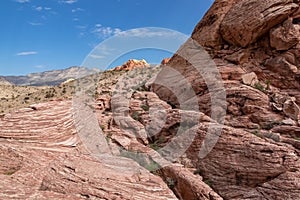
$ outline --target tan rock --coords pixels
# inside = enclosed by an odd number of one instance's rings
[[[283,120],[282,123],[285,125],[296,126],[297,125],[295,121],[291,119],[285,119],[287,120]]]
[[[253,72],[246,74],[242,76],[242,80],[244,84],[252,86],[255,86],[259,81],[256,74]]]

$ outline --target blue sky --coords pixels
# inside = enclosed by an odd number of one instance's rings
[[[213,2],[210,0],[1,0],[0,13],[0,24],[1,28],[0,35],[0,53],[1,57],[0,62],[0,75],[19,75],[49,70],[66,68],[72,66],[77,66],[82,65],[88,54],[97,57],[90,52],[100,43],[115,35],[136,34],[151,34],[152,30],[144,27],[156,27],[173,30],[183,34],[190,35],[196,25]],[[114,64],[117,65],[125,61],[129,58],[139,59],[144,58],[150,63],[158,63],[163,58],[172,54],[162,51],[157,51],[145,50],[137,52],[131,52],[126,55],[119,58]],[[99,66],[104,65],[101,60],[104,54],[98,57]],[[132,29],[136,29],[136,31],[127,31]]]

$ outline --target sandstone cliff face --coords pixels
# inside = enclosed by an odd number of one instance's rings
[[[194,30],[192,38],[209,52],[221,77],[226,93],[226,113],[222,133],[217,143],[210,153],[203,159],[199,158],[198,153],[201,149],[210,123],[203,123],[194,129],[197,133],[197,137],[188,151],[187,155],[204,179],[209,180],[211,187],[221,196],[226,199],[300,199],[299,167],[300,79],[299,54],[300,43],[299,30],[299,2],[290,0],[259,1],[253,0],[229,1],[216,0],[211,8]],[[186,79],[196,93],[200,111],[209,116],[212,114],[212,98],[205,74],[199,72],[188,58],[194,58],[189,54],[197,47],[191,40],[186,42],[168,63],[168,66],[180,72],[180,76],[166,76],[169,72],[169,68],[163,68],[158,77],[165,77],[165,82],[171,82],[175,87],[184,88],[181,80]],[[179,100],[185,98],[177,95],[168,88],[158,84],[152,84],[152,90],[162,99],[173,104],[177,109],[183,105]],[[206,69],[204,59],[203,65],[195,66]],[[190,98],[184,101],[189,102]],[[187,55],[184,59],[182,55]]]

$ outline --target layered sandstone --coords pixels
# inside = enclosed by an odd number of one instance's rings
[[[270,0],[266,1],[250,0],[216,0],[211,8],[196,27],[191,37],[170,60],[165,60],[161,68],[151,68],[143,61],[131,60],[118,69],[100,74],[98,78],[92,77],[73,83],[77,88],[73,101],[55,101],[39,104],[0,116],[0,165],[1,187],[0,198],[5,199],[180,199],[186,200],[197,199],[213,200],[230,199],[300,199],[300,140],[300,121],[299,20],[299,1],[285,0]],[[91,101],[84,95],[90,92],[89,83],[91,81],[97,80],[94,97]]]
[[[199,110],[224,125],[214,148],[209,152],[205,158],[200,158],[199,153],[211,126],[217,127],[221,124],[202,123],[192,129],[197,132],[196,139],[187,152],[187,156],[199,171],[203,178],[207,180],[215,191],[225,199],[300,199],[299,192],[299,154],[300,84],[299,51],[300,43],[298,17],[299,2],[286,0],[272,1],[227,1],[217,0],[196,27],[190,40],[183,45],[168,63],[168,68],[164,67],[158,76],[157,82],[164,78],[164,83],[170,83],[168,88],[160,84],[153,84],[152,89],[162,99],[180,109],[184,103],[189,103],[195,96],[186,96],[182,93],[176,95],[176,88],[186,88],[184,80],[192,86],[198,101]],[[226,93],[225,121],[215,116],[216,112],[222,113],[222,108],[218,108],[214,96],[214,92],[219,90]],[[210,61],[201,49],[200,45],[204,47],[210,55],[215,64],[208,64]],[[180,72],[180,75],[170,75],[170,69],[174,69]],[[221,82],[223,87],[217,87],[217,82]],[[209,70],[214,67],[218,73]]]

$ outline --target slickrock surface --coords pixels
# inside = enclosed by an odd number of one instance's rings
[[[0,189],[0,198],[5,199],[122,199],[176,199],[176,197],[162,180],[162,179],[150,173],[132,160],[126,158],[109,155],[101,155],[97,158],[88,155],[81,143],[74,125],[73,114],[73,107],[71,101],[54,101],[47,103],[34,105],[29,108],[25,108],[2,116],[0,120],[0,174],[1,178]]]

